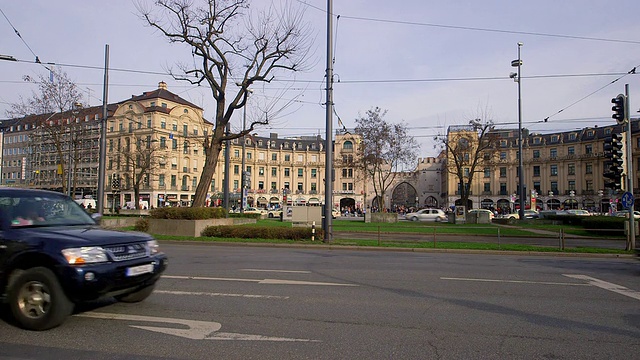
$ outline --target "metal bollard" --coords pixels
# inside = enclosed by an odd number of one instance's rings
[[[311,240],[314,241],[315,241],[315,232],[316,234],[315,227],[315,221],[313,221],[312,224],[312,233]]]

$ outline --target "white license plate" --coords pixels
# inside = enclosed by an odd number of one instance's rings
[[[153,264],[145,264],[147,265],[143,265],[127,268],[126,271],[126,276],[130,277],[153,272],[154,268]]]

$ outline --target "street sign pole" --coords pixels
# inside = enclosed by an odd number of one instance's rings
[[[634,186],[633,182],[634,174],[633,169],[632,146],[631,120],[629,116],[629,84],[625,84],[625,99],[626,103],[624,107],[625,108],[626,130],[626,144],[625,148],[626,152],[626,168],[627,192],[631,193],[631,199],[633,199],[633,194]],[[628,250],[636,249],[635,242],[634,206],[631,206],[629,210],[629,228],[628,235],[629,233]],[[632,200],[631,204],[633,204]]]

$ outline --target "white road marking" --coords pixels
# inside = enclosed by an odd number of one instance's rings
[[[528,281],[526,280],[513,280],[491,279],[467,278],[459,278],[445,277],[441,277],[440,280],[448,280],[467,281],[488,282],[511,283],[537,284],[550,285],[554,285],[577,286],[591,286],[588,284],[573,283],[555,282]]]
[[[173,279],[196,280],[224,281],[254,282],[259,284],[280,285],[303,285],[326,286],[360,286],[355,284],[336,283],[320,282],[301,281],[291,280],[269,279],[250,279],[228,278],[207,277],[185,276],[177,276],[163,275],[163,278]]]
[[[176,295],[183,295],[204,296],[208,296],[215,297],[213,296],[228,297],[252,298],[275,299],[289,299],[289,296],[258,295],[246,294],[221,293],[196,292],[176,291],[154,290],[154,293]]]
[[[146,316],[93,312],[84,312],[73,316],[113,320],[121,320],[145,322],[165,323],[182,325],[188,328],[170,328],[150,326],[128,325],[131,327],[196,340],[233,340],[256,341],[295,342],[319,342],[319,340],[276,337],[271,337],[259,335],[217,332],[222,326],[220,323],[191,320]]]
[[[312,273],[310,271],[292,270],[281,270],[261,269],[240,269],[240,271],[255,272],[267,272],[286,273],[297,273],[308,274]]]
[[[610,291],[626,296],[639,300],[640,300],[640,292],[635,290],[630,289],[623,286],[601,280],[591,277],[585,275],[575,274],[562,274],[565,276],[571,278],[583,280],[588,281],[588,285],[594,286]]]

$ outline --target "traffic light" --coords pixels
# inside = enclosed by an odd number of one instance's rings
[[[112,176],[112,178],[111,187],[114,189],[119,189],[120,187],[120,179],[118,175],[114,173]]]
[[[610,101],[615,105],[612,107],[613,113],[612,118],[616,120],[618,124],[623,124],[627,121],[626,110],[626,95],[620,94]]]
[[[624,155],[622,149],[622,135],[619,133],[615,133],[605,139],[604,146],[605,157],[608,159],[604,163],[604,171],[603,176],[609,181],[605,181],[605,188],[609,188],[615,190],[620,190],[622,187],[622,174],[624,170],[623,165],[624,162],[623,157]]]

